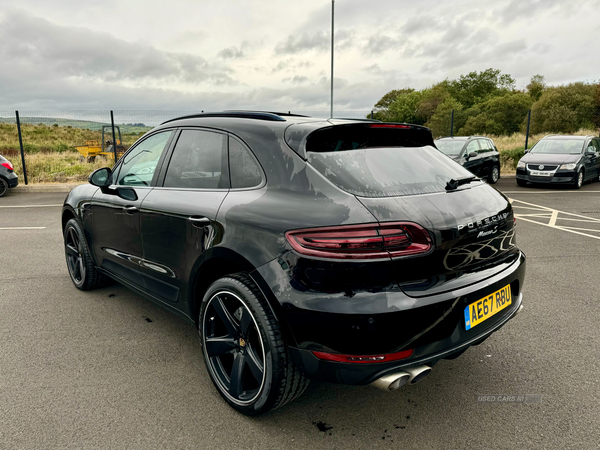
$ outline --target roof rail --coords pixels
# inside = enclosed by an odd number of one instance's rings
[[[165,121],[160,125],[177,120],[195,118],[224,117],[253,119],[271,121],[285,121],[284,117],[310,117],[308,116],[287,113],[256,111],[241,111],[229,110],[231,111],[212,112],[192,114],[178,117]]]

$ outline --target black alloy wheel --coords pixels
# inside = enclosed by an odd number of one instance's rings
[[[222,278],[213,283],[204,297],[199,319],[199,331],[202,339],[203,353],[208,372],[214,384],[221,395],[230,405],[243,414],[255,416],[276,408],[298,397],[307,388],[309,380],[300,374],[290,358],[277,321],[262,295],[251,279],[243,274]]]
[[[7,193],[9,188],[8,183],[4,178],[0,178],[0,197],[2,197]]]
[[[67,223],[64,230],[64,239],[65,253],[68,270],[72,281],[77,288],[83,290],[88,290],[96,288],[104,284],[105,277],[95,269],[83,232],[79,224],[75,219],[71,219]]]
[[[489,184],[496,184],[498,181],[500,177],[500,170],[499,166],[495,165],[493,167],[488,179]]]

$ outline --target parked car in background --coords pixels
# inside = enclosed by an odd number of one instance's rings
[[[438,149],[453,159],[476,176],[486,179],[490,184],[494,184],[500,179],[500,166],[499,153],[495,145],[491,139],[481,136],[461,136],[457,137],[445,137],[435,140],[435,144]]]
[[[525,256],[516,246],[514,214],[508,199],[436,149],[430,130],[421,126],[341,119],[322,119],[266,112],[226,112],[186,116],[163,123],[138,140],[113,168],[98,169],[90,177],[90,184],[78,186],[68,194],[61,214],[67,269],[74,285],[83,291],[100,286],[107,275],[199,327],[206,370],[223,399],[242,414],[257,415],[289,403],[305,390],[310,379],[354,385],[370,384],[387,391],[421,381],[439,360],[456,358],[471,346],[479,344],[514,317],[522,306]]]
[[[7,159],[0,155],[0,197],[3,197],[8,192],[9,188],[15,188],[18,184],[18,176],[15,174],[13,165]]]
[[[528,182],[535,183],[569,184],[578,190],[587,180],[598,180],[600,176],[600,138],[591,135],[585,136],[559,135],[548,135],[541,139],[530,149],[525,151],[524,157],[518,162],[516,176],[517,184],[524,187]]]

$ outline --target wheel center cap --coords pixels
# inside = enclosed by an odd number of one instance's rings
[[[242,338],[239,339],[239,344],[242,348],[246,346],[246,341]]]

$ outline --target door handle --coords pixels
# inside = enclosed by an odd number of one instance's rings
[[[126,213],[131,214],[136,212],[139,211],[138,207],[134,206],[125,206],[127,207],[123,207],[123,209]]]
[[[192,223],[192,225],[199,228],[203,228],[211,224],[211,220],[206,217],[192,216],[187,219]]]

